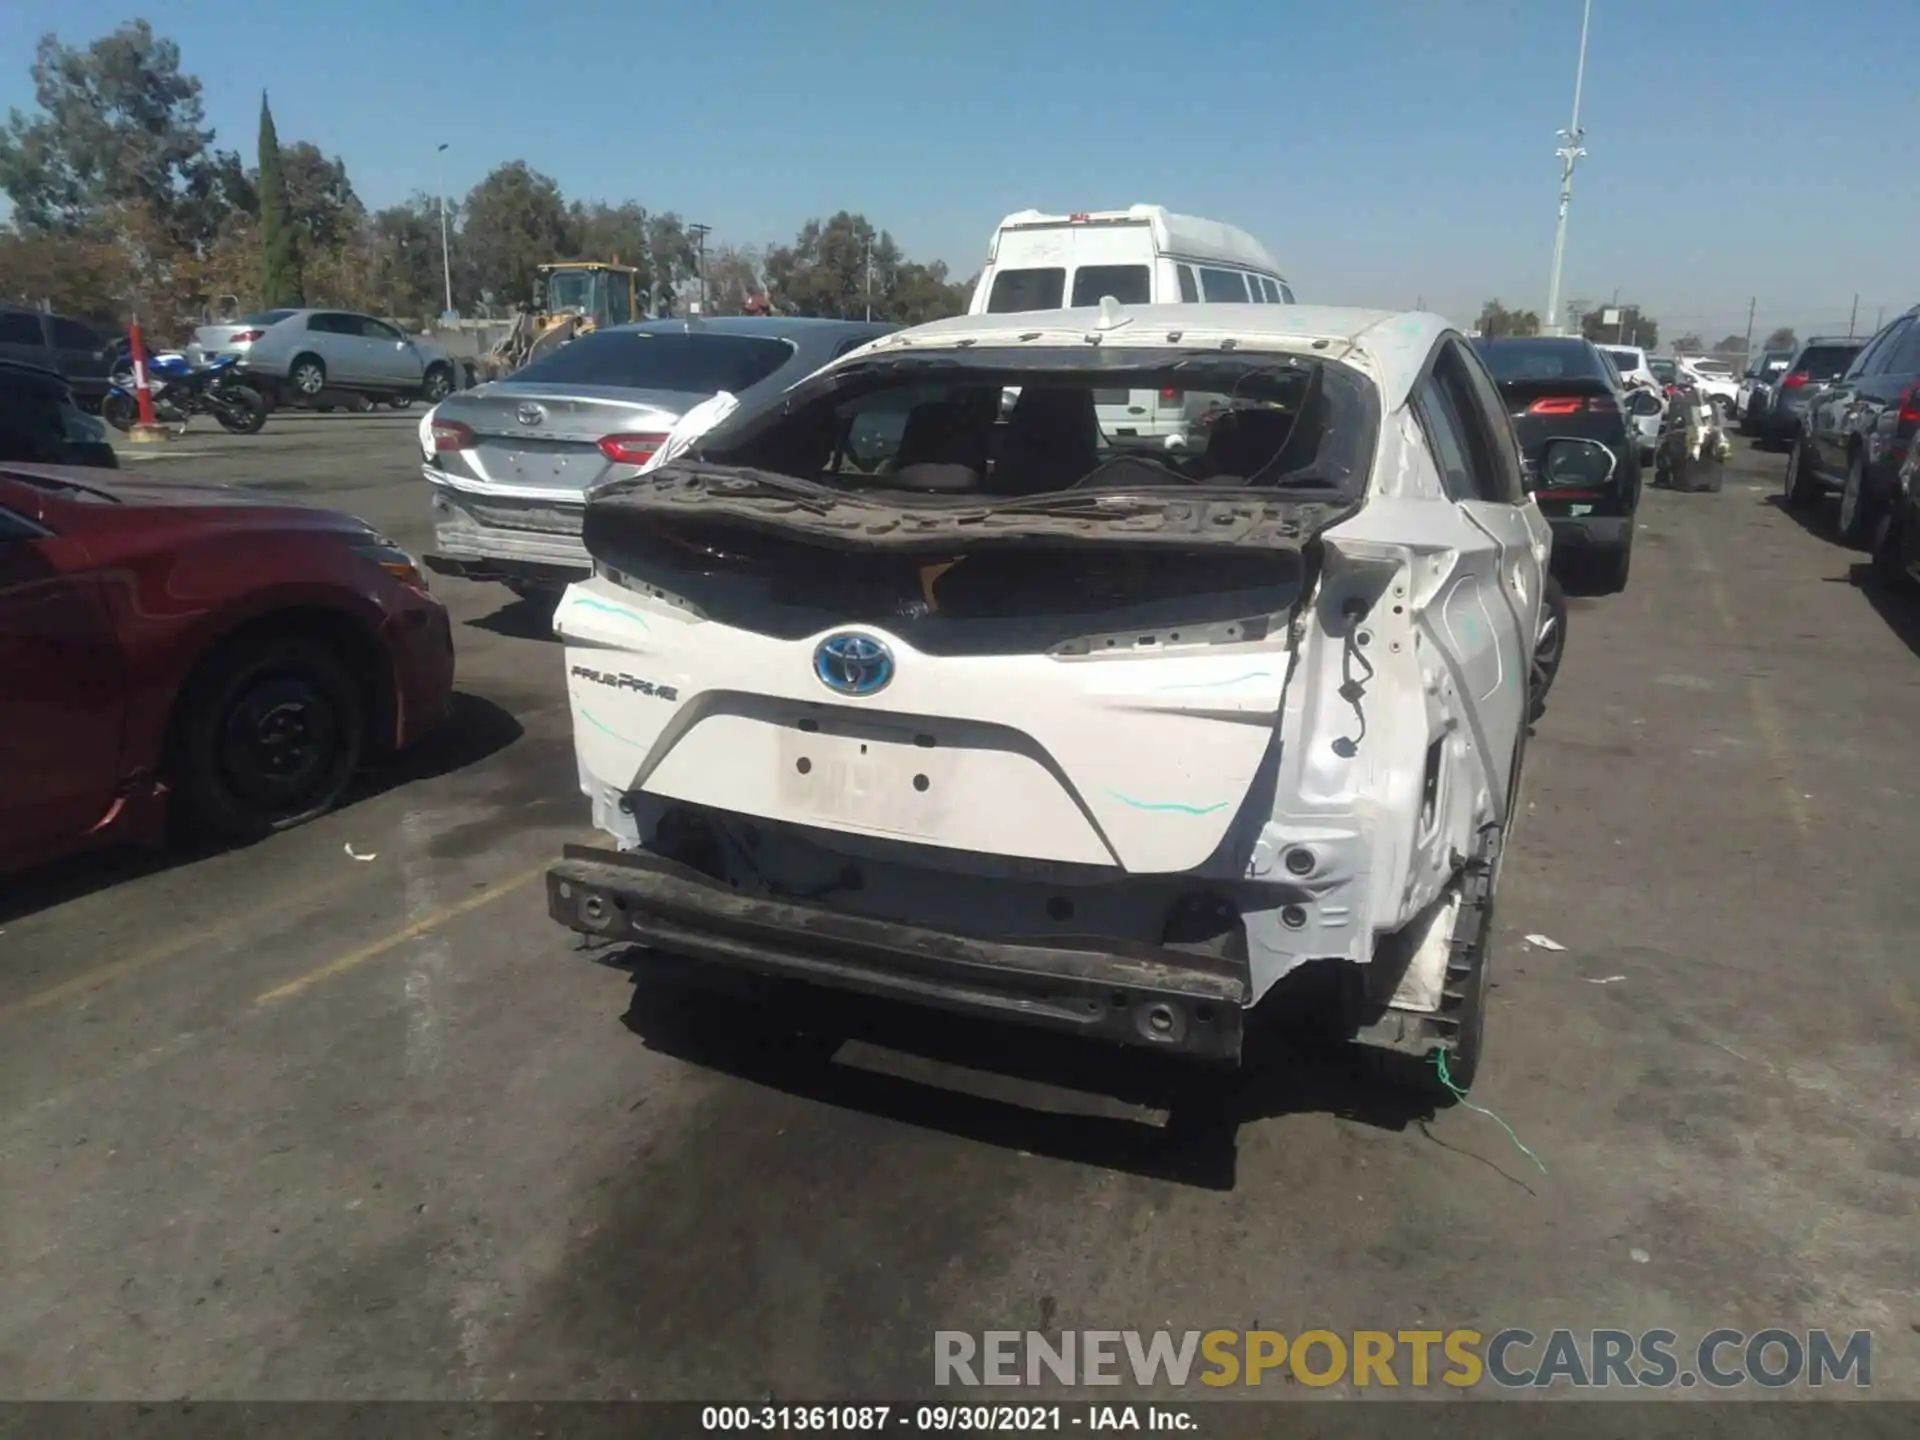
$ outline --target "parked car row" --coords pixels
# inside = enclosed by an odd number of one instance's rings
[[[1830,358],[1825,379],[1804,366],[1800,355],[1780,383],[1782,397],[1797,374],[1807,374],[1807,381],[1794,388],[1796,405],[1784,483],[1786,504],[1805,510],[1830,492],[1839,492],[1838,527],[1844,544],[1886,555],[1882,568],[1891,573],[1902,571],[1901,557],[1912,543],[1911,513],[1914,437],[1920,426],[1920,305],[1897,316],[1864,342],[1847,341],[1850,351]],[[1777,435],[1784,417],[1772,422]]]

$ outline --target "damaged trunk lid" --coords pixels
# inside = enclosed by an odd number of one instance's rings
[[[682,464],[589,505],[584,534],[597,574],[570,589],[557,611],[583,776],[631,794],[716,808],[771,822],[1003,858],[1147,873],[1197,870],[1221,851],[1242,812],[1267,817],[1296,611],[1313,586],[1317,532],[1352,510],[1346,502],[1140,491],[1046,496],[1014,505],[964,500],[899,504],[801,482]]]

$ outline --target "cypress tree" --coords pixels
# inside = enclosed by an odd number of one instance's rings
[[[274,123],[263,91],[258,148],[260,225],[262,260],[261,301],[263,308],[300,307],[304,302],[297,238],[289,212],[288,198]]]

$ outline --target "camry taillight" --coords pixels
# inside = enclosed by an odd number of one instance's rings
[[[666,439],[666,435],[655,433],[629,433],[604,436],[598,443],[598,447],[609,460],[619,464],[643,465],[650,460]]]
[[[1805,386],[1809,381],[1809,373],[1802,371],[1796,371],[1786,375],[1780,382],[1782,389],[1796,389]]]
[[[430,426],[435,452],[451,452],[465,450],[473,445],[475,437],[472,428],[462,422],[446,420],[435,420]]]
[[[1901,424],[1920,424],[1920,383],[1908,388],[1900,397],[1898,419]]]
[[[228,343],[249,343],[258,340],[264,336],[265,331],[260,329],[250,329],[237,332],[231,336]]]

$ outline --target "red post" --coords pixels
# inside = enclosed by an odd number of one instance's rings
[[[129,334],[131,360],[135,382],[138,422],[144,426],[152,426],[156,423],[146,366],[145,353],[137,317],[131,320]]]

